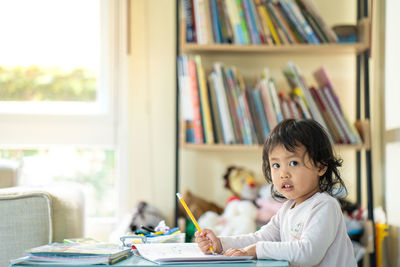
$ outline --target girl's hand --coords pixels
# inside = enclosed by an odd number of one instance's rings
[[[203,253],[209,254],[213,252],[209,250],[211,246],[212,247],[214,252],[218,254],[222,252],[222,245],[220,240],[219,239],[211,230],[207,229],[204,229],[200,232],[196,232],[195,235],[195,242],[198,243],[199,248],[201,249]]]
[[[251,256],[254,258],[256,258],[256,245],[252,245],[245,248],[241,249],[232,248],[227,250],[224,254],[226,256]]]

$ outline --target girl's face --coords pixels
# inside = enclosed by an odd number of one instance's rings
[[[327,167],[321,167],[321,165],[315,166],[308,156],[308,153],[303,145],[297,146],[294,152],[291,152],[285,149],[284,145],[278,145],[269,153],[269,161],[271,169],[271,174],[273,183],[278,192],[288,199],[294,200],[296,205],[297,205],[304,201],[319,191],[319,177],[325,173]]]

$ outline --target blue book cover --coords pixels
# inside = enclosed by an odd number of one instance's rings
[[[298,20],[300,24],[300,25],[311,42],[311,43],[316,44],[320,44],[319,40],[311,27],[308,23],[306,19],[305,19],[298,6],[292,2],[288,1],[290,2],[287,3],[289,7]]]
[[[222,36],[220,20],[218,13],[218,11],[217,0],[210,0],[211,4],[210,8],[212,23],[212,25],[214,40],[217,43],[222,43],[223,38]]]
[[[265,140],[270,130],[268,124],[264,111],[264,110],[261,98],[261,94],[259,90],[252,90],[252,95],[255,106],[256,113],[261,123],[263,131],[263,136],[264,140]]]
[[[186,36],[186,42],[190,42],[191,43],[196,41],[195,34],[193,18],[192,9],[192,1],[190,0],[184,0],[183,2],[185,14]]]
[[[313,43],[313,42],[308,35],[304,30],[300,23],[286,1],[284,0],[279,0],[279,6],[283,9],[281,9],[286,16],[292,23],[296,29],[296,30],[304,40],[308,43]]]
[[[250,4],[250,0],[243,0],[243,5],[244,13],[247,23],[249,30],[251,42],[253,44],[259,44],[261,43],[258,32],[257,26],[254,15],[253,11]]]
[[[241,43],[246,45],[251,43],[250,40],[248,29],[248,26],[245,17],[242,2],[242,0],[236,0],[236,5],[240,20],[240,26],[239,24],[240,30],[240,32],[243,43]]]

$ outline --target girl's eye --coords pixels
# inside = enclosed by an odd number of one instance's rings
[[[290,161],[289,165],[291,166],[295,166],[299,164],[298,163],[297,161]]]
[[[277,163],[272,164],[272,167],[275,168],[275,169],[280,167],[281,166]]]

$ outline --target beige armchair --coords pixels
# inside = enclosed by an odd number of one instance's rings
[[[68,184],[64,185],[52,186],[39,188],[15,187],[0,189],[0,267],[8,266],[9,260],[23,256],[24,250],[30,248],[54,242],[61,242],[65,238],[76,238],[84,236],[84,199],[82,191],[77,185]]]
[[[14,160],[8,159],[0,159],[0,188],[12,187],[17,185],[18,183],[19,178],[21,170],[19,162]]]

